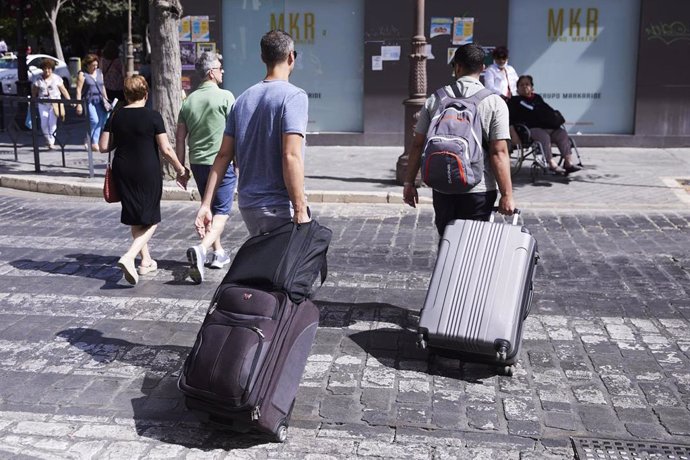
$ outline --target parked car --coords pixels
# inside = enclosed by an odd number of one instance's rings
[[[63,61],[52,56],[44,54],[27,54],[28,77],[31,82],[42,73],[40,66],[41,62],[45,59],[52,59],[56,64],[54,72],[62,78],[66,88],[70,89],[71,81],[71,76],[67,64]],[[17,56],[13,54],[7,54],[0,58],[0,82],[4,94],[16,94],[17,69],[18,65]]]

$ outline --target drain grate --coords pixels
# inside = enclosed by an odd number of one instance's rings
[[[578,460],[644,460],[648,459],[671,460],[690,460],[690,446],[651,441],[625,441],[590,438],[571,438],[576,455]]]

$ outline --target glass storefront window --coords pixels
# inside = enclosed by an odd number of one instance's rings
[[[639,28],[640,0],[599,0],[586,5],[577,0],[562,0],[558,2],[549,2],[542,0],[510,0],[509,35],[510,62],[519,74],[530,74],[534,77],[535,89],[551,106],[563,113],[568,131],[572,133],[605,134],[628,134],[633,133],[637,55]]]
[[[224,59],[225,74],[224,87],[232,91],[236,97],[265,76],[265,67],[260,58],[260,39],[268,30],[281,29],[289,33],[295,39],[298,58],[290,81],[307,92],[309,99],[309,132],[363,132],[363,54],[364,0],[338,0],[326,2],[319,0],[224,0],[222,12],[223,20],[223,37],[221,53]]]

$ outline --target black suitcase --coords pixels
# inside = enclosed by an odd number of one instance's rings
[[[327,253],[333,232],[328,228],[319,224],[315,219],[307,223],[297,224],[290,222],[265,233],[249,238],[239,249],[222,283],[226,284],[230,283],[261,287],[268,290],[277,289],[285,291],[293,302],[300,303],[306,298],[311,299],[320,285],[324,284],[327,274]],[[320,274],[320,283],[318,287],[312,286]]]
[[[319,309],[308,299],[297,305],[282,291],[270,291],[233,284],[222,284],[217,290],[192,350],[186,360],[178,382],[179,389],[184,393],[186,405],[189,409],[207,414],[211,420],[222,423],[238,431],[258,430],[270,434],[279,442],[285,441],[294,401],[318,325]]]

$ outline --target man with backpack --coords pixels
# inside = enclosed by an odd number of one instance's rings
[[[435,224],[441,237],[448,222],[457,219],[488,220],[499,191],[501,195],[498,205],[499,212],[506,215],[514,214],[515,206],[512,191],[508,145],[507,141],[510,137],[508,108],[501,97],[485,89],[479,80],[485,54],[481,47],[473,43],[457,48],[452,62],[457,82],[439,89],[435,94],[429,97],[420,112],[409,154],[408,165],[403,193],[404,202],[415,208],[419,198],[415,184],[418,171],[422,166],[422,180],[433,189],[433,203],[435,214]]]

